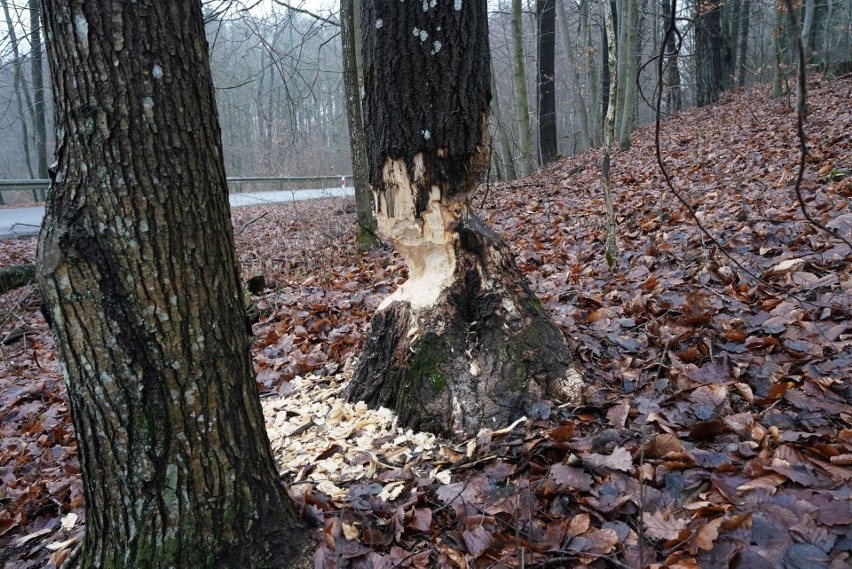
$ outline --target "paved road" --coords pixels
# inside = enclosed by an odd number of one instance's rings
[[[338,197],[354,195],[354,187],[339,188],[328,189],[306,189],[290,191],[274,191],[233,194],[229,196],[231,207],[253,206],[274,203],[282,203],[332,197]],[[0,209],[0,239],[4,238],[30,235],[38,233],[44,213],[44,207],[32,207],[8,209]]]

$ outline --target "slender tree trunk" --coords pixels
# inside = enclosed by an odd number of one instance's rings
[[[815,13],[816,9],[815,0],[805,0],[804,7],[804,16],[802,22],[802,26],[801,33],[806,51],[805,56],[807,62],[812,55],[812,51],[809,47],[813,45],[811,41]]]
[[[773,68],[772,87],[771,98],[777,98],[782,95],[783,85],[782,67],[783,49],[783,41],[782,37],[784,32],[783,21],[783,11],[779,3],[782,0],[776,0],[774,12],[775,13],[774,26],[773,41],[775,52],[773,59]]]
[[[614,46],[615,41],[614,15],[610,9],[606,0],[602,0],[601,7],[605,17],[605,28],[608,46],[613,46],[608,52],[608,64],[610,80],[609,89],[609,102],[604,122],[603,153],[602,171],[603,175],[606,216],[606,237],[605,252],[606,260],[610,268],[614,269],[618,261],[618,255],[616,221],[612,196],[610,171],[611,165],[611,151],[615,118],[615,100],[617,96],[617,86],[619,81],[617,63],[617,57]]]
[[[606,118],[610,105],[610,91],[614,83],[614,79],[610,73],[609,59],[611,50],[615,50],[615,45],[610,43],[610,38],[606,31],[606,26],[604,23],[604,29],[602,35],[601,68],[602,70],[601,77],[601,124],[602,144],[605,137],[605,128]],[[601,0],[600,5],[600,9],[604,22],[609,18],[613,18],[614,3],[607,3]],[[608,15],[607,10],[611,10]],[[612,103],[615,104],[614,98]]]
[[[372,329],[347,393],[350,399],[393,408],[404,426],[441,433],[477,433],[482,427],[504,424],[525,413],[540,396],[575,402],[580,394],[581,378],[571,367],[572,358],[563,337],[528,287],[507,246],[471,212],[469,199],[489,162],[488,128],[490,95],[487,2],[438,3],[423,10],[419,2],[364,2],[365,123],[371,185],[377,197],[379,226],[406,259],[410,279],[382,303],[372,321]]]
[[[598,49],[593,40],[593,23],[591,5],[593,0],[581,0],[581,20],[583,27],[583,35],[585,39],[586,58],[588,70],[589,104],[591,114],[589,118],[590,132],[589,138],[591,147],[599,146],[602,137],[601,128],[603,117],[594,110],[599,100],[598,95],[600,87],[598,71],[599,63],[595,53]]]
[[[625,95],[628,62],[630,26],[628,24],[629,5],[639,0],[618,0],[612,3],[617,7],[613,13],[613,25],[615,33],[616,42],[611,48],[615,50],[617,63],[617,75],[619,79],[617,83],[617,93],[615,103],[615,125],[614,136],[617,141],[619,136],[621,119],[624,113]]]
[[[721,21],[720,0],[700,0],[697,5],[696,28],[696,40],[697,106],[703,106],[717,102],[720,98],[723,87],[723,40],[721,32]]]
[[[638,51],[637,46],[638,38],[638,1],[628,2],[626,17],[624,21],[625,32],[623,36],[625,40],[625,48],[623,52],[625,57],[624,73],[622,81],[624,85],[623,93],[624,97],[619,120],[619,128],[617,134],[619,138],[619,149],[624,150],[630,149],[630,136],[635,120],[637,88],[638,63],[637,56]]]
[[[500,148],[501,162],[503,165],[505,178],[509,180],[515,180],[517,177],[511,145],[508,135],[506,126],[503,120],[500,107],[493,64],[493,55],[489,58],[490,64],[491,76],[490,81],[492,97],[491,106],[491,111]]]
[[[13,90],[15,94],[18,114],[21,126],[22,139],[22,153],[30,178],[35,178],[29,144],[29,135],[26,116],[32,117],[32,103],[29,91],[23,79],[18,41],[8,4],[8,0],[1,0],[7,25],[8,36],[13,56]]]
[[[357,60],[357,53],[360,49],[355,37],[356,19],[360,21],[360,10],[355,11],[357,0],[341,0],[340,9],[340,17],[344,79],[346,94],[347,120],[352,163],[357,215],[356,240],[357,251],[367,251],[380,243],[376,233],[376,221],[373,213],[374,207],[373,195],[369,185],[367,157],[361,106],[360,87]]]
[[[33,112],[33,124],[37,172],[38,179],[46,179],[48,175],[46,148],[46,114],[43,61],[39,0],[29,0],[31,55],[30,53],[34,101]],[[40,198],[44,200],[44,194]]]
[[[265,429],[249,349],[249,338],[231,226],[220,135],[200,2],[83,0],[72,4],[43,0],[42,6],[56,105],[57,159],[38,248],[38,278],[51,318],[76,431],[87,506],[81,567],[260,567],[304,565],[307,544],[277,474]]]
[[[519,173],[521,177],[531,174],[535,168],[532,145],[532,134],[530,122],[529,99],[527,85],[524,49],[522,0],[512,0],[512,16],[511,20],[513,49],[513,79],[515,91],[515,106],[517,115],[519,134],[519,145],[521,154]]]
[[[580,87],[580,78],[576,61],[576,50],[571,36],[569,24],[564,4],[566,0],[557,0],[555,4],[566,54],[566,71],[571,85],[572,103],[576,114],[580,140],[580,151],[591,147],[589,120],[585,102]],[[575,57],[571,57],[572,51]]]
[[[740,13],[740,26],[737,62],[736,84],[740,87],[744,86],[747,67],[748,45],[748,38],[750,27],[750,14],[751,10],[750,2],[744,1],[743,0]]]
[[[540,164],[545,165],[555,160],[558,152],[557,143],[556,108],[555,87],[555,0],[537,0],[537,50],[538,60],[536,80],[537,90],[539,125],[539,136]]]
[[[672,33],[669,33],[666,42],[667,70],[666,103],[666,110],[670,113],[676,113],[680,111],[682,107],[682,97],[677,49],[676,30],[676,21],[672,16],[672,5],[674,0],[661,0],[662,11],[665,24],[664,29],[672,28]]]

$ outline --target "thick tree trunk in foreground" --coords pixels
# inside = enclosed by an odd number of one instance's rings
[[[86,0],[77,4],[42,1],[52,79],[55,90],[58,151],[38,252],[40,285],[49,309],[69,395],[77,437],[87,505],[86,533],[81,563],[83,567],[280,567],[302,558],[306,542],[277,475],[265,429],[253,372],[229,212],[223,157],[200,2]]]
[[[543,396],[572,401],[579,399],[581,380],[571,367],[571,356],[563,337],[526,285],[506,246],[471,213],[468,201],[488,163],[489,55],[485,0],[436,4],[423,10],[420,3],[389,0],[364,4],[365,119],[371,183],[377,197],[379,230],[389,236],[409,264],[409,280],[380,306],[347,395],[352,399],[394,408],[405,425],[447,434],[455,432],[476,433],[481,427],[500,425],[526,412],[534,400]]]

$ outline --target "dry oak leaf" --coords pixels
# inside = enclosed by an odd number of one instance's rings
[[[673,515],[667,515],[660,511],[655,511],[652,513],[645,513],[643,519],[644,532],[648,536],[654,539],[661,539],[670,540],[678,538],[680,532],[688,526],[689,520],[685,518],[680,518]]]
[[[623,447],[618,446],[614,449],[610,455],[603,455],[594,453],[582,459],[584,463],[594,468],[599,468],[604,467],[623,471],[628,473],[633,471],[632,458],[629,451]]]
[[[702,522],[693,539],[690,548],[690,553],[696,553],[698,549],[709,551],[713,549],[714,543],[718,536],[720,527],[725,518],[721,516],[707,522]]]
[[[558,463],[551,466],[548,474],[560,487],[586,491],[590,489],[594,481],[592,477],[581,469],[572,467],[562,463]]]

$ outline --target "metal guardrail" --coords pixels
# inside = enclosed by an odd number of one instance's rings
[[[343,175],[341,176],[302,176],[280,177],[230,177],[226,179],[230,187],[237,193],[241,193],[245,184],[278,184],[281,190],[285,189],[285,184],[297,182],[319,182],[328,180],[335,181],[335,187],[343,179],[351,179],[353,175]],[[16,191],[32,191],[33,201],[44,201],[47,189],[50,183],[48,179],[28,179],[26,180],[0,180],[0,204],[4,203],[2,196],[3,192]],[[316,188],[303,188],[307,190]]]

